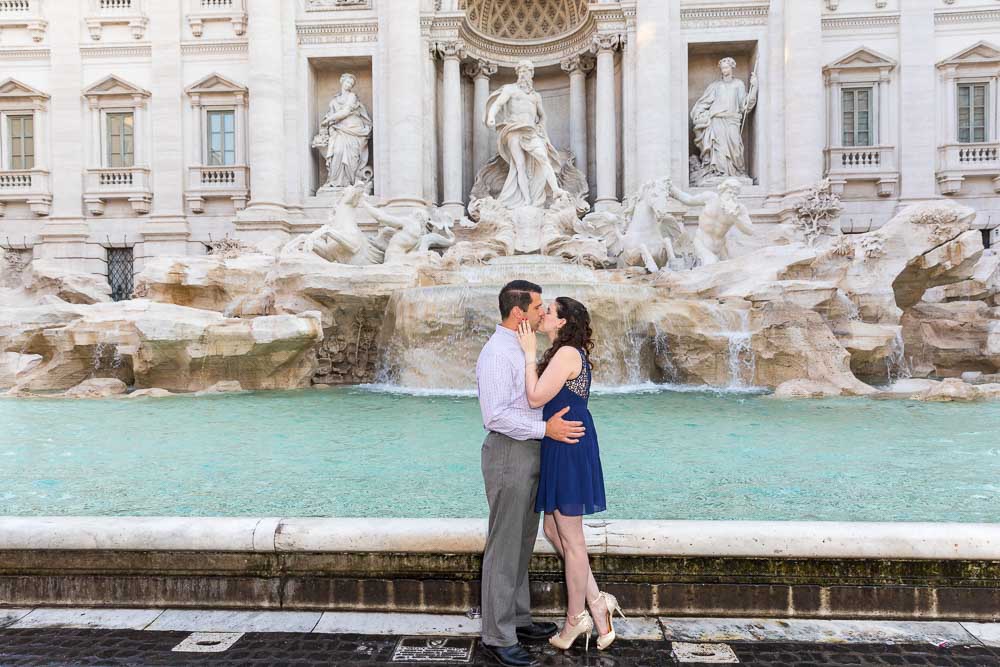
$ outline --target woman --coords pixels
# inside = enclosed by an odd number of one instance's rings
[[[350,73],[345,73],[340,78],[341,92],[331,99],[327,113],[321,122],[321,133],[326,132],[328,136],[324,154],[328,172],[326,186],[341,187],[358,184],[369,159],[368,143],[372,130],[372,121],[364,105],[353,90],[356,84],[356,77]]]
[[[542,406],[545,420],[568,405],[569,411],[565,418],[584,422],[586,433],[577,444],[567,444],[544,438],[541,445],[541,464],[535,510],[545,512],[544,531],[564,561],[568,598],[567,618],[561,632],[549,640],[552,645],[565,650],[582,634],[589,649],[589,636],[596,623],[599,635],[597,645],[600,650],[608,648],[615,639],[611,614],[621,611],[614,596],[600,591],[590,569],[583,529],[582,516],[606,510],[605,494],[597,438],[588,404],[592,368],[589,358],[593,345],[589,313],[581,303],[568,297],[558,297],[548,308],[538,331],[548,334],[551,345],[536,365],[536,336],[526,322],[519,326],[518,338],[525,355],[525,384],[528,403],[535,408]]]

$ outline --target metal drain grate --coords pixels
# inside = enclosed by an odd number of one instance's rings
[[[732,648],[726,644],[672,642],[672,656],[680,663],[725,664],[731,664],[740,662]]]
[[[475,643],[475,639],[456,638],[402,637],[399,641],[393,653],[392,662],[427,663],[471,663]]]
[[[210,653],[223,652],[231,648],[245,633],[205,632],[194,632],[171,650],[177,652]]]

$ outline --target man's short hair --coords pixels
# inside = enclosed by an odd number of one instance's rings
[[[505,285],[500,292],[499,297],[499,307],[502,320],[506,320],[515,306],[519,307],[526,312],[531,304],[531,294],[534,293],[541,295],[543,289],[538,285],[529,281],[523,280],[514,280]]]

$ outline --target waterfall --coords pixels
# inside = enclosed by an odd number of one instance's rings
[[[728,360],[729,382],[728,389],[739,389],[752,387],[755,379],[756,363],[755,354],[752,347],[752,335],[749,329],[749,310],[739,310],[740,330],[725,332],[728,340]]]
[[[905,355],[905,345],[901,329],[897,329],[889,348],[889,352],[885,360],[888,385],[891,385],[899,380],[912,378],[912,370]]]
[[[409,288],[394,293],[388,302],[378,343],[379,353],[376,383],[411,390],[471,390],[475,388],[475,364],[482,347],[494,331],[499,318],[497,296],[502,285],[510,279],[525,277],[543,286],[543,301],[547,304],[558,296],[569,296],[582,302],[590,311],[595,343],[593,357],[596,385],[637,385],[650,382],[654,347],[640,310],[653,300],[654,288],[623,283],[596,283],[593,272],[583,267],[552,262],[546,257],[515,257],[505,264],[463,268],[464,284]],[[540,335],[539,352],[543,351],[548,341]]]

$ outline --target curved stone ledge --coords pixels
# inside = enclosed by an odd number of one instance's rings
[[[0,550],[164,550],[173,551],[433,553],[468,554],[481,552],[485,543],[486,521],[477,519],[268,518],[236,517],[0,517]],[[813,522],[587,520],[584,525],[590,553],[627,556],[809,558],[865,558],[963,560],[1000,560],[1000,524]],[[540,531],[535,552],[541,554],[554,552]]]

